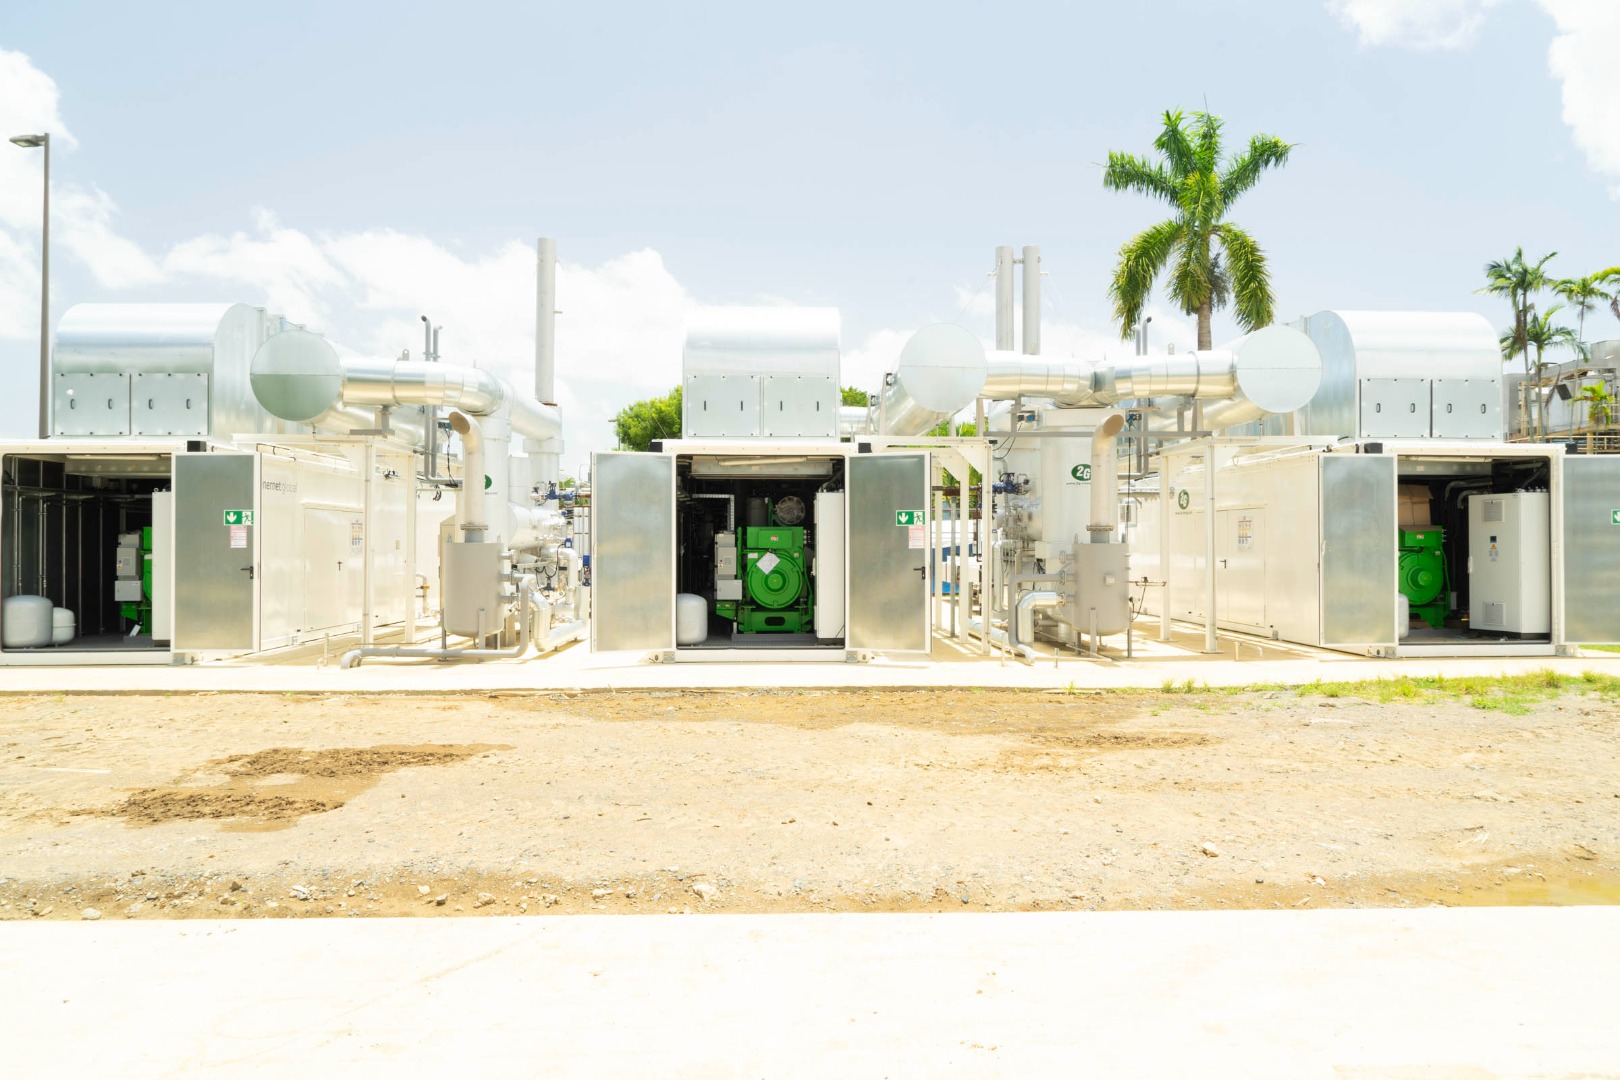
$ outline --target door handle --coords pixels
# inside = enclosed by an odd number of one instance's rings
[[[240,569],[249,575],[250,580],[254,580],[255,574],[254,567],[251,565],[240,568]]]
[[[913,568],[926,581],[926,565]]]

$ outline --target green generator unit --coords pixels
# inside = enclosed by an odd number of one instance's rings
[[[813,608],[809,564],[805,548],[805,531],[803,527],[765,526],[739,530],[737,567],[742,586],[742,600],[718,600],[715,605],[716,614],[735,622],[739,633],[783,633],[806,632],[812,630]]]
[[[1442,629],[1449,611],[1449,583],[1443,547],[1443,531],[1435,526],[1419,530],[1401,529],[1399,533],[1399,556],[1398,571],[1399,591],[1409,599],[1412,614],[1421,617],[1431,628]]]
[[[127,622],[135,624],[135,630],[150,633],[152,621],[152,528],[144,527],[138,531],[120,535],[116,559],[115,597],[119,604],[121,617]]]

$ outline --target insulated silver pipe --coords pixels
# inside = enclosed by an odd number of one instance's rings
[[[1013,272],[1014,260],[1013,249],[1009,244],[995,248],[995,322],[996,346],[998,350],[1011,351],[1015,348],[1014,343],[1013,296],[1014,290]]]
[[[838,416],[838,431],[841,438],[849,438],[872,433],[873,429],[870,409],[866,406],[840,406]]]
[[[1101,416],[1094,430],[1091,443],[1090,520],[1087,529],[1091,543],[1111,543],[1118,529],[1117,437],[1124,427],[1126,420],[1124,413],[1111,411]]]
[[[542,440],[557,437],[562,429],[558,410],[516,392],[502,377],[476,368],[417,360],[339,359],[331,344],[319,335],[296,329],[273,335],[253,356],[250,379],[255,396],[267,411],[280,419],[306,424],[340,406],[349,407],[446,406],[478,417],[507,412],[511,429],[528,438]]]
[[[471,543],[481,542],[488,525],[485,509],[485,491],[481,479],[485,474],[483,433],[475,420],[459,410],[452,410],[448,417],[452,430],[461,435],[463,447],[463,481],[458,493],[459,526],[463,533],[463,542]]]
[[[997,400],[1012,400],[1020,397],[1049,398],[1061,405],[1080,405],[1093,401],[1093,368],[1075,363],[1064,363],[1034,356],[998,351],[990,354],[987,360],[988,372],[979,397]]]

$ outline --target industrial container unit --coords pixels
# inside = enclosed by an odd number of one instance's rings
[[[1279,439],[1185,447],[1181,459],[1215,455],[1213,595],[1218,626],[1271,638],[1373,655],[1553,655],[1568,644],[1620,641],[1620,509],[1620,461],[1564,454],[1561,447],[1496,444],[1301,444]],[[1211,582],[1205,470],[1202,463],[1169,471],[1167,505],[1156,491],[1135,493],[1132,531],[1133,577],[1169,581],[1164,594],[1172,619],[1205,621]],[[1145,590],[1146,609],[1161,613],[1161,589]]]
[[[651,452],[593,454],[591,469],[592,647],[598,650],[642,650],[670,660],[765,659],[842,660],[867,651],[925,652],[929,649],[930,462],[927,452],[885,452],[869,443],[840,442],[839,320],[831,309],[701,309],[689,321],[684,353],[682,439],[658,443]]]
[[[371,482],[340,446],[262,446],[246,451],[194,442],[51,440],[0,444],[0,588],[7,618],[29,598],[42,597],[73,615],[76,633],[64,640],[41,641],[5,621],[0,664],[169,663],[186,655],[239,654],[404,622],[408,614],[414,499],[408,482],[409,454],[363,451],[353,455],[370,462]]]
[[[865,453],[851,444],[709,443],[685,440],[665,443],[655,452],[593,454],[593,650],[648,650],[670,660],[773,659],[843,660],[859,652],[926,652],[929,646],[926,516],[929,494],[927,453]]]
[[[444,618],[437,656],[477,659],[485,652],[447,649],[446,634],[555,647],[582,634],[588,593],[565,515],[543,495],[556,485],[561,423],[551,393],[552,247],[540,241],[535,397],[485,370],[438,361],[438,330],[428,325],[421,359],[342,358],[327,340],[260,308],[239,304],[82,304],[62,315],[42,387],[50,438],[0,445],[0,664],[164,663],[253,652],[359,633],[362,655],[375,655],[374,635],[395,626],[409,639],[430,593],[441,611],[473,611],[473,620]],[[443,453],[442,409],[462,439],[460,460]],[[439,543],[440,523],[455,515],[450,549]],[[440,565],[470,568],[455,582]]]

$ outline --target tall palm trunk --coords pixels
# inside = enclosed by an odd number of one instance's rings
[[[1197,349],[1202,350],[1208,350],[1212,348],[1212,298],[1206,297],[1197,310]]]

